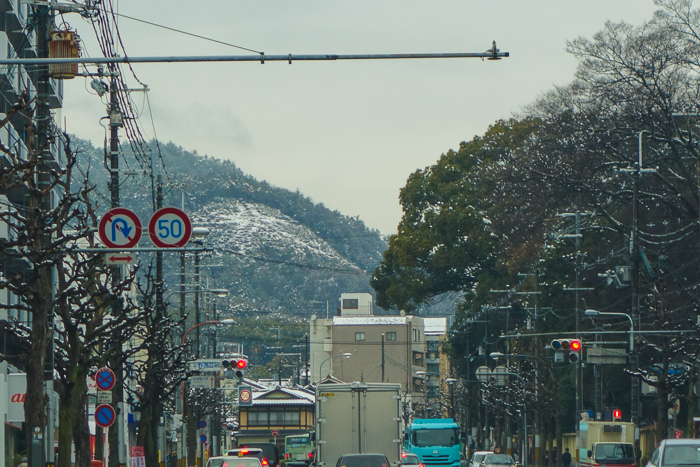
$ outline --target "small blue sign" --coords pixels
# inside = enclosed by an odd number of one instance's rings
[[[205,444],[207,440],[207,436],[203,434],[201,435],[200,436],[200,443]]]
[[[115,419],[115,412],[112,406],[108,404],[101,404],[95,410],[95,414],[94,416],[96,425],[103,427],[109,427],[114,423]]]
[[[199,423],[199,428],[206,428],[207,426],[207,421],[205,419],[201,419]]]

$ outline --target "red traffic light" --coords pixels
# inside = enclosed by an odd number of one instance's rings
[[[613,413],[613,420],[620,420],[622,417],[622,413],[620,409],[614,409],[612,415]]]
[[[238,369],[243,369],[247,367],[247,360],[241,359],[236,362],[236,365]]]
[[[555,339],[551,341],[551,348],[556,351],[567,351],[579,352],[582,348],[582,344],[581,340],[577,339]]]

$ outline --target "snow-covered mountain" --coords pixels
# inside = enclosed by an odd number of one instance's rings
[[[276,187],[245,174],[232,163],[196,154],[170,143],[156,146],[154,142],[150,149],[160,152],[165,174],[163,178],[163,206],[175,206],[184,209],[197,227],[207,227],[210,231],[203,245],[211,252],[186,256],[185,284],[193,285],[195,259],[199,266],[201,283],[204,288],[227,288],[230,295],[217,303],[217,310],[234,310],[238,316],[280,313],[303,318],[326,308],[326,302],[334,310],[342,292],[370,292],[369,279],[386,248],[386,243],[378,232],[367,228],[362,221],[331,210],[299,193]],[[148,219],[153,212],[155,186],[149,170],[123,178],[120,187],[121,205],[133,210],[143,219]],[[109,196],[108,172],[102,169],[103,152],[85,141],[73,140],[86,157],[80,158],[90,167],[91,181],[95,184],[97,197],[103,199],[102,210],[107,211]],[[181,280],[181,254],[164,254],[164,270],[169,291],[177,291]]]

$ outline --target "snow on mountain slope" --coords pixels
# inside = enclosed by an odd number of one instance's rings
[[[243,257],[264,258],[271,261],[296,261],[304,264],[330,266],[337,268],[355,269],[354,265],[344,258],[326,242],[314,234],[311,230],[273,208],[259,204],[230,199],[213,202],[192,215],[193,226],[206,226],[211,230],[206,242],[215,252],[230,253]]]

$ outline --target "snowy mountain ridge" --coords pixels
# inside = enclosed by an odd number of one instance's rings
[[[216,251],[233,253],[245,257],[259,257],[265,254],[269,255],[271,245],[279,253],[284,253],[276,258],[264,258],[273,261],[305,260],[316,263],[321,260],[337,267],[345,267],[349,269],[359,269],[341,255],[328,243],[320,238],[306,226],[301,224],[277,209],[262,204],[233,199],[210,202],[192,216],[196,224],[209,228],[211,232],[208,242]]]

